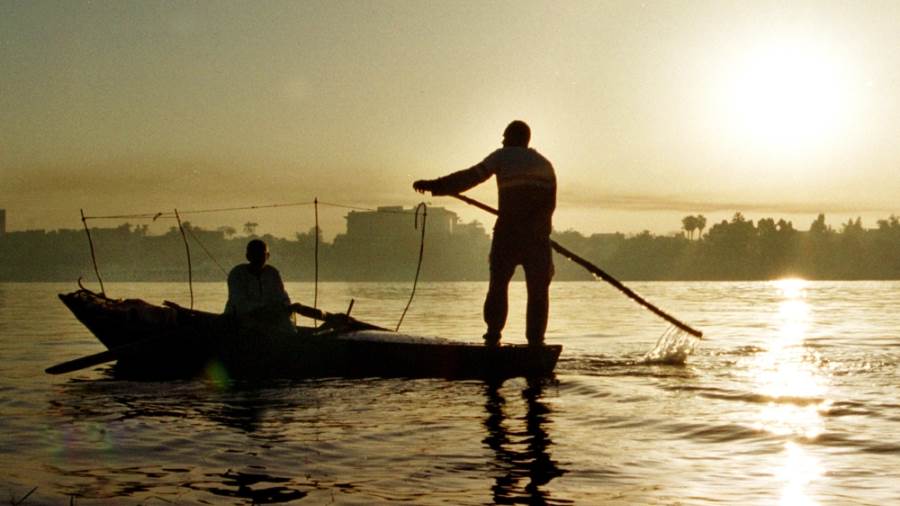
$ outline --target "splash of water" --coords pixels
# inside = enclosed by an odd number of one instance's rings
[[[653,348],[644,355],[643,359],[643,363],[682,365],[686,363],[688,357],[693,351],[700,339],[674,326],[670,326],[666,331],[659,339]]]

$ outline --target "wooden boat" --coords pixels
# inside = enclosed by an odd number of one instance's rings
[[[112,299],[85,289],[58,296],[78,319],[108,348],[107,359],[116,359],[115,375],[129,377],[164,378],[197,376],[208,372],[233,378],[399,377],[428,377],[494,380],[520,376],[538,377],[551,375],[562,349],[560,345],[531,346],[523,345],[505,345],[494,347],[452,341],[446,339],[397,334],[343,315],[330,315],[321,327],[298,327],[292,332],[275,332],[242,326],[228,316],[188,309],[166,301],[161,307],[138,299]]]

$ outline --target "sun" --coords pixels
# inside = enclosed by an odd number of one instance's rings
[[[846,113],[850,105],[850,98],[846,84],[846,75],[838,58],[824,45],[817,45],[809,41],[788,41],[758,43],[730,56],[726,72],[720,112],[724,113],[735,140],[749,147],[770,150],[787,150],[798,152],[830,144],[846,127]]]

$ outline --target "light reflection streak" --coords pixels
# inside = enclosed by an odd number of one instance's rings
[[[799,279],[784,279],[773,283],[779,298],[778,311],[774,319],[777,327],[766,344],[767,351],[756,356],[749,370],[757,393],[769,401],[757,412],[754,428],[790,439],[785,444],[782,466],[774,470],[775,475],[782,484],[780,503],[786,505],[813,505],[818,503],[808,494],[808,486],[824,474],[823,465],[796,440],[813,440],[825,431],[821,410],[827,410],[831,403],[827,398],[827,378],[817,365],[818,360],[804,344],[812,320],[811,309],[806,300],[806,281]]]
[[[780,504],[784,506],[815,506],[819,503],[809,496],[806,490],[808,486],[823,475],[822,466],[817,458],[806,452],[794,442],[786,442],[785,447],[785,459],[783,467],[778,471],[778,476],[784,479],[784,485],[781,492]]]

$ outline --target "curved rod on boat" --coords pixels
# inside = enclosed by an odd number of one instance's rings
[[[412,289],[409,299],[397,324],[395,331],[398,332],[408,310],[413,300],[415,293],[420,273],[424,255],[425,233],[427,214],[427,206],[423,201],[416,207],[414,216],[415,216],[414,226],[418,228],[418,224],[419,210],[422,209],[422,218],[420,244],[417,266]]]
[[[105,290],[102,278],[100,274],[96,258],[94,245],[87,222],[83,209],[80,209],[81,218],[89,243],[91,257],[94,270],[101,288],[101,294],[105,294]]]

